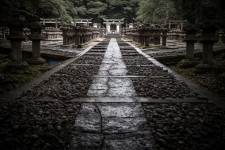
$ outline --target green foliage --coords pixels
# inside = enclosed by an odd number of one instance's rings
[[[179,17],[176,15],[176,11],[174,3],[170,0],[141,0],[140,4],[140,8],[138,11],[138,19],[146,23],[162,23],[168,20],[169,19],[176,19]]]
[[[216,21],[225,26],[225,4],[224,0],[0,0],[0,24],[9,21],[12,17],[13,13],[16,9],[20,10],[21,14],[25,16],[37,15],[43,18],[61,18],[62,22],[66,24],[70,23],[71,20],[75,18],[93,18],[95,22],[99,22],[101,18],[125,18],[125,22],[130,23],[138,15],[138,20],[148,23],[162,23],[169,19],[180,19],[181,16],[183,19],[187,19],[189,23],[193,23],[192,24],[204,22],[206,20]]]
[[[17,8],[26,15],[37,15],[43,18],[61,18],[63,23],[68,24],[72,19],[77,18],[93,18],[95,22],[99,22],[101,18],[125,18],[126,22],[131,22],[136,16],[136,12],[139,6],[139,0],[1,0],[0,3],[1,6],[0,15],[2,23],[4,19],[12,18],[13,10]],[[17,3],[20,3],[20,6],[16,6]]]
[[[190,24],[206,24],[206,22],[213,22],[216,24],[224,26],[225,24],[225,19],[224,21],[225,15],[225,4],[224,0],[171,0],[174,4],[177,11],[182,15],[183,19],[187,19]]]

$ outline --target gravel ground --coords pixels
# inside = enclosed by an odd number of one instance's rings
[[[127,66],[128,71],[128,75],[146,76],[150,76],[148,77],[155,76],[168,78],[172,78],[173,76],[170,74],[169,74],[167,70],[164,70],[158,66],[153,65],[151,66],[138,66],[138,63],[137,66]]]
[[[126,65],[128,71],[127,75],[142,76],[149,76],[147,77],[143,77],[131,78],[133,82],[134,87],[138,96],[146,97],[159,98],[166,98],[170,97],[174,98],[179,97],[179,98],[190,97],[194,97],[198,96],[198,94],[194,92],[183,82],[177,80],[170,74],[165,70],[162,68],[155,65],[150,61],[148,59],[141,55],[135,56],[123,55],[123,58]],[[137,51],[133,48],[130,48],[129,52],[130,51]],[[118,45],[126,45],[125,43],[121,43]],[[146,65],[148,66],[143,66]]]
[[[73,62],[73,64],[87,64],[100,65],[103,59],[103,56],[95,56],[87,55],[83,55],[83,56]]]
[[[129,66],[127,65],[152,65],[153,63],[146,59],[131,59],[133,58],[127,59],[127,58],[126,56],[124,60],[123,58],[123,60],[127,67]]]
[[[184,75],[188,78],[200,85],[205,87],[209,90],[223,97],[225,97],[225,73],[221,73],[209,72],[208,73],[200,74],[195,74],[191,73],[191,75],[183,74]],[[181,74],[182,74],[183,71],[179,71],[175,66],[169,66],[171,69]]]
[[[194,97],[198,96],[198,94],[192,91],[184,82],[178,81],[173,78],[162,79],[158,78],[132,78],[133,84],[136,91],[137,95],[143,97],[162,98],[166,98],[170,97],[175,98]]]
[[[93,78],[92,77],[97,74],[103,57],[85,56],[81,57],[51,76],[40,84],[32,89],[27,93],[26,93],[22,96],[28,96],[29,99],[35,99],[39,97],[46,96],[48,96],[52,98],[63,100],[68,100],[79,97],[85,97],[87,94],[89,88],[92,83]],[[88,65],[75,65],[77,64],[90,64]]]
[[[192,80],[193,80],[199,84],[209,89],[209,90],[214,92],[221,96],[225,97],[225,74],[221,74],[221,75],[214,73],[206,73],[208,74],[197,75],[192,78]]]
[[[145,115],[148,121],[149,125],[152,130],[153,135],[156,141],[156,146],[158,150],[223,150],[225,146],[225,112],[216,107],[212,104],[190,103],[161,104],[150,104],[144,103],[142,105],[145,112]]]
[[[61,150],[65,149],[69,145],[71,138],[71,131],[74,127],[74,121],[77,114],[80,108],[80,103],[73,103],[51,102],[36,102],[38,101],[14,101],[6,105],[0,109],[0,144],[2,150],[44,150],[48,149]]]

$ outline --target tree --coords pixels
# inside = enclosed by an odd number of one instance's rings
[[[225,24],[225,19],[224,21],[225,15],[225,9],[224,11],[225,4],[224,0],[171,0],[174,4],[176,9],[182,16],[182,18],[188,20],[189,24],[201,24],[208,20],[209,21],[210,20],[214,22],[214,20],[217,25],[224,26]]]
[[[177,15],[174,3],[170,0],[141,0],[140,5],[140,7],[137,14],[138,14],[138,20],[142,21],[146,23],[162,23],[168,20],[169,19],[176,19],[180,17]]]

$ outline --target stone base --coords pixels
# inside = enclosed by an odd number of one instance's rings
[[[78,48],[84,48],[84,44],[81,44],[76,47]]]
[[[196,66],[197,65],[197,61],[194,60],[184,59],[180,61],[178,65],[180,66],[178,67],[185,68],[191,68]]]
[[[195,73],[201,74],[206,73],[212,71],[213,67],[211,65],[205,64],[200,64],[196,66],[195,69]]]
[[[60,48],[71,48],[71,45],[60,45]]]
[[[28,63],[31,65],[42,65],[46,63],[46,60],[42,58],[35,58],[37,59],[32,58],[28,60]]]
[[[29,64],[25,61],[21,61],[23,62],[12,62],[8,63],[5,69],[6,70],[13,73],[23,72],[24,71],[28,68]]]

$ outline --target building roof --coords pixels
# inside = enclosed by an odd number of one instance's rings
[[[103,18],[104,21],[109,22],[123,22],[124,20],[124,18],[120,19],[109,19]]]

